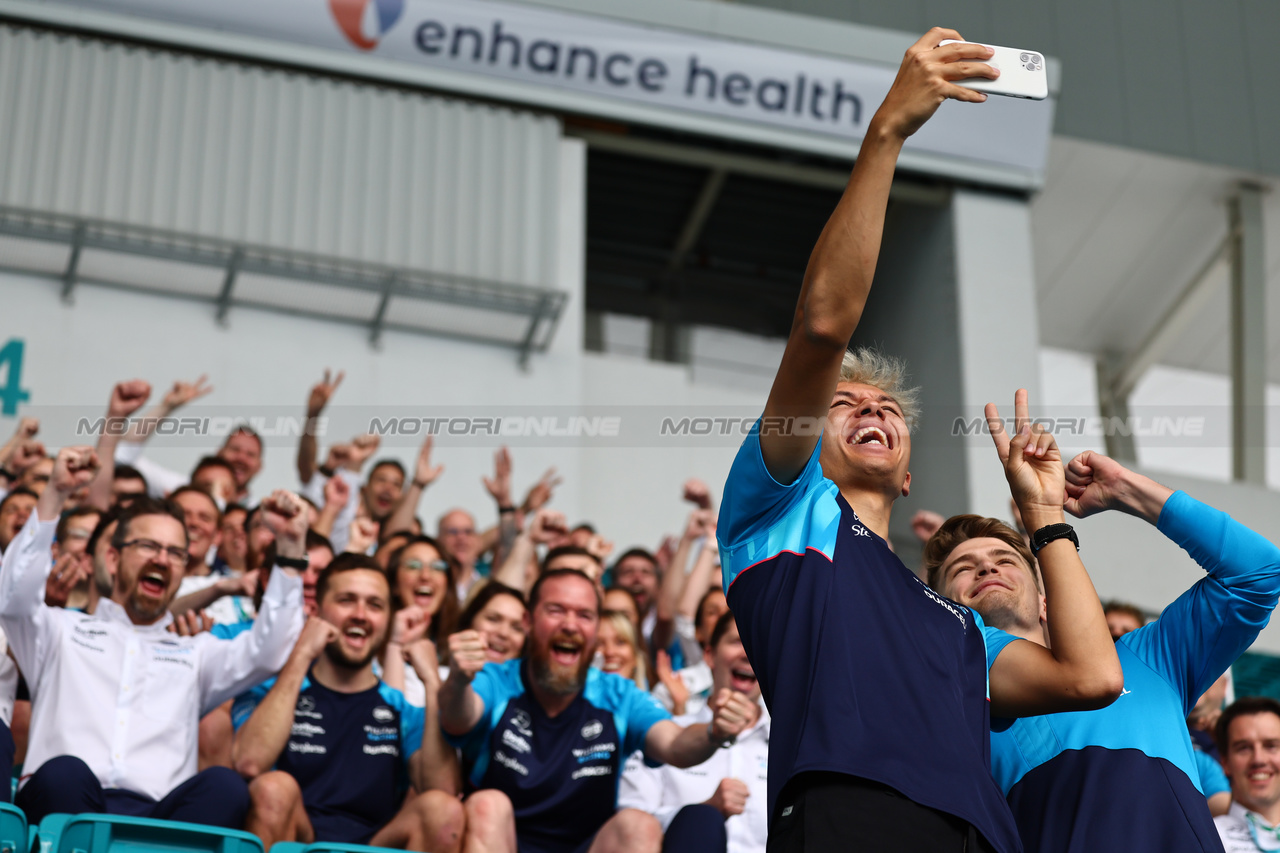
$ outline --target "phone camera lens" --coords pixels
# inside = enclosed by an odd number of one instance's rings
[[[1020,57],[1023,62],[1027,62],[1031,60],[1031,55],[1025,52],[1021,53]]]
[[[1038,66],[1033,63],[1029,63],[1025,65],[1026,70],[1030,71],[1034,71],[1038,70]]]

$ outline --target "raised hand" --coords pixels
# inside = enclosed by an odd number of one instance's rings
[[[905,139],[918,130],[947,99],[979,103],[986,100],[986,95],[958,85],[954,81],[972,77],[996,78],[1000,73],[984,61],[993,55],[992,49],[976,44],[952,44],[940,46],[941,41],[949,39],[964,41],[955,30],[935,27],[922,36],[906,53],[894,82],[874,118],[881,128],[898,139]]]
[[[63,553],[57,559],[46,581],[45,604],[52,607],[65,607],[73,587],[92,575],[92,561],[89,555],[84,553]]]
[[[701,480],[697,478],[690,478],[683,484],[683,499],[694,504],[703,510],[710,510],[712,506],[709,487]]]
[[[563,513],[554,510],[542,509],[537,512],[529,529],[529,536],[535,544],[546,545],[563,537],[568,531],[566,518]]]
[[[926,543],[946,520],[941,514],[928,510],[923,509],[916,512],[911,521],[911,528],[913,533],[921,543]]]
[[[418,605],[410,605],[399,610],[394,617],[389,642],[403,648],[425,637],[425,633],[429,625],[430,619],[426,612]]]
[[[716,515],[709,509],[697,509],[689,514],[683,536],[688,540],[714,536],[716,528]]]
[[[349,528],[349,536],[345,552],[364,554],[368,553],[370,547],[379,540],[380,523],[365,517],[356,517],[352,522]]]
[[[365,434],[353,438],[349,445],[350,449],[348,459],[344,464],[349,470],[359,471],[365,463],[377,450],[380,445],[380,438],[372,434]]]
[[[731,742],[757,720],[760,712],[758,704],[739,692],[723,687],[708,702],[708,707],[713,711],[713,719],[709,726],[709,737],[718,742]]]
[[[658,679],[667,689],[672,699],[673,713],[678,716],[684,713],[690,694],[688,687],[672,667],[670,655],[664,650],[658,650],[656,657],[656,675]]]
[[[592,534],[583,547],[590,553],[604,566],[609,556],[614,551],[614,542],[604,539],[600,534]]]
[[[500,507],[511,507],[511,495],[510,488],[512,467],[510,453],[507,447],[503,447],[494,453],[494,476],[490,478],[486,477],[482,478],[484,486]]]
[[[340,632],[334,625],[317,616],[309,616],[306,621],[296,643],[292,654],[299,661],[308,663],[316,659],[323,651],[328,644],[339,639]]]
[[[451,665],[451,677],[456,674],[469,683],[487,662],[486,645],[480,634],[472,629],[451,634],[448,640]]]
[[[345,467],[350,460],[352,448],[349,443],[339,443],[329,446],[326,462],[324,467],[328,470],[335,471],[339,468]]]
[[[1039,424],[1032,425],[1029,413],[1027,390],[1019,389],[1015,395],[1015,435],[1010,439],[995,404],[988,403],[985,408],[988,425],[1013,496],[1029,529],[1033,530],[1062,520],[1066,480],[1060,452],[1052,435]]]
[[[100,466],[96,452],[88,446],[63,447],[57,455],[50,481],[49,487],[64,495],[69,495],[79,489],[87,486],[92,480]]]
[[[13,436],[11,442],[19,443],[33,438],[39,432],[39,419],[31,417],[22,417]]]
[[[144,380],[136,379],[117,383],[113,388],[108,406],[108,416],[112,418],[124,418],[132,414],[144,405],[149,398],[152,390],[150,384]]]
[[[704,803],[715,808],[726,818],[743,813],[747,799],[750,794],[749,789],[746,783],[736,778],[724,778],[719,784],[714,794]]]
[[[1065,509],[1079,519],[1106,510],[1119,510],[1144,518],[1153,524],[1158,523],[1160,513],[1172,490],[1144,476],[1130,470],[1109,457],[1092,451],[1085,451],[1071,460],[1066,469],[1066,492]]]
[[[325,504],[339,510],[347,505],[351,495],[350,485],[341,476],[333,476],[326,481],[323,492]]]
[[[311,388],[308,396],[307,409],[307,418],[317,418],[327,404],[330,398],[340,385],[345,375],[345,371],[340,371],[331,379],[330,369],[326,368],[323,379]]]
[[[428,435],[421,446],[415,465],[413,484],[421,488],[425,488],[435,481],[443,473],[444,465],[431,465],[431,453],[433,446],[433,436]]]
[[[552,497],[555,487],[561,483],[563,479],[556,475],[556,469],[552,467],[546,471],[543,475],[530,489],[526,495],[521,506],[521,511],[526,515],[536,512],[548,503]]]
[[[195,382],[175,381],[173,387],[164,395],[162,407],[168,412],[172,412],[213,391],[213,387],[207,384],[207,375],[201,375]]]
[[[280,556],[290,558],[300,558],[305,556],[305,537],[308,526],[308,515],[305,504],[298,496],[285,490],[276,490],[262,502],[263,518],[275,536],[277,552]]]
[[[8,470],[15,475],[19,475],[29,467],[47,458],[47,452],[45,446],[37,440],[25,440],[17,446],[8,460]]]

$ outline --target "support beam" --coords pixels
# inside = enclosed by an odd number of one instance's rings
[[[223,326],[227,326],[227,317],[231,303],[232,294],[239,269],[243,261],[243,251],[238,248],[233,250],[228,260],[223,282],[216,304],[216,321]]]
[[[63,301],[69,305],[73,302],[73,292],[77,282],[78,268],[83,248],[86,230],[84,223],[78,223],[72,233],[70,253],[67,266],[62,278],[62,287],[61,296]]]
[[[1132,433],[1128,428],[1129,423],[1128,390],[1121,394],[1116,392],[1121,385],[1120,379],[1126,367],[1133,359],[1132,355],[1127,358],[1120,353],[1108,352],[1097,359],[1097,383],[1100,413],[1105,422],[1104,437],[1106,455],[1126,464],[1137,464],[1136,444]]]
[[[671,363],[686,363],[690,360],[691,330],[676,313],[674,306],[678,305],[680,285],[676,275],[683,267],[690,252],[696,244],[709,217],[723,189],[728,173],[724,168],[714,168],[709,171],[697,196],[690,207],[680,232],[672,248],[665,273],[658,282],[658,289],[664,298],[662,316],[650,325],[650,358]]]
[[[530,319],[528,328],[519,347],[518,364],[522,371],[528,371],[530,356],[535,346],[537,330],[549,306],[545,296],[539,300],[537,309]]]
[[[1241,183],[1236,196],[1229,203],[1232,237],[1230,250],[1231,270],[1231,326],[1230,353],[1232,377],[1233,478],[1240,481],[1266,486],[1266,375],[1267,359],[1263,212],[1261,188]]]
[[[375,314],[371,322],[369,342],[375,350],[380,349],[380,340],[384,325],[387,308],[398,277],[393,273],[386,277]]]

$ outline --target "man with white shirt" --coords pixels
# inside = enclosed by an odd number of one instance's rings
[[[716,623],[704,655],[713,675],[712,696],[727,691],[740,693],[756,704],[760,715],[730,744],[699,765],[685,769],[670,766],[648,767],[639,754],[629,758],[620,784],[619,808],[635,808],[654,815],[664,828],[664,853],[687,851],[725,851],[732,853],[765,853],[768,825],[767,801],[769,717],[760,700],[760,689],[744,649],[732,613],[725,613]],[[711,722],[712,710],[705,704],[696,711],[673,719],[680,726]]]
[[[0,624],[32,691],[32,721],[22,783],[16,801],[34,824],[51,812],[104,812],[241,827],[249,804],[246,783],[228,768],[210,768],[197,774],[197,730],[202,714],[276,673],[287,658],[302,625],[301,581],[275,570],[253,629],[228,642],[210,636],[178,637],[165,630],[173,620],[168,609],[186,568],[188,544],[182,511],[176,505],[140,498],[121,514],[105,555],[114,576],[112,596],[100,601],[93,616],[44,605],[45,581],[51,567],[50,547],[59,512],[70,494],[91,482],[99,462],[92,448],[74,447],[61,450],[52,477],[31,518],[11,544],[0,568]],[[275,532],[282,563],[303,563],[306,516],[301,500],[286,492],[276,492],[263,505]]]
[[[1238,700],[1222,712],[1215,733],[1223,765],[1231,783],[1232,803],[1227,814],[1213,819],[1226,853],[1249,853],[1280,850],[1280,703],[1268,697],[1246,697]]]

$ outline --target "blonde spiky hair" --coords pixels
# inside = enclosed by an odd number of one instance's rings
[[[838,381],[864,384],[877,388],[893,398],[900,406],[910,432],[914,432],[919,420],[920,388],[908,386],[908,373],[905,361],[869,348],[861,347],[844,353]]]

